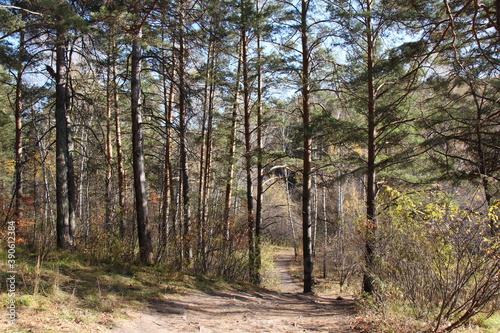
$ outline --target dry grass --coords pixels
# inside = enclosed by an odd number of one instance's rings
[[[130,263],[105,263],[93,262],[65,253],[58,253],[47,259],[37,268],[37,258],[22,250],[18,273],[16,304],[18,311],[18,318],[16,327],[7,325],[4,315],[0,324],[0,332],[93,332],[106,331],[114,326],[116,319],[127,317],[126,313],[131,310],[140,312],[156,300],[160,299],[167,294],[183,294],[192,290],[199,290],[208,292],[217,290],[248,289],[248,286],[235,285],[229,284],[219,279],[174,272],[166,268],[137,266]],[[408,312],[396,305],[385,304],[383,309],[375,303],[359,302],[359,311],[353,326],[359,332],[398,333],[424,332],[428,327],[428,323],[412,319]],[[469,326],[456,331],[463,333],[496,333],[500,331],[500,313],[489,317],[479,317]],[[274,291],[280,282],[279,277],[265,272],[272,272],[274,254],[284,248],[265,246],[263,253],[263,275],[264,287]],[[352,295],[361,288],[354,284],[341,294],[336,279],[318,279],[316,286],[318,293]],[[290,266],[293,277],[300,281],[302,273],[301,263],[298,259]],[[2,293],[0,300],[4,312],[8,301],[7,293]],[[0,260],[0,271],[7,272],[6,263]],[[0,253],[4,258],[6,253]]]
[[[358,302],[359,311],[356,328],[364,332],[391,333],[414,333],[433,332],[433,328],[432,319],[426,318],[415,319],[410,313],[409,309],[402,306],[397,302],[379,305],[367,299],[363,299]],[[490,317],[477,317],[468,324],[454,330],[453,332],[460,333],[496,333],[500,332],[500,314],[496,314]]]
[[[148,306],[151,301],[160,298],[166,294],[181,294],[193,289],[206,291],[227,289],[234,287],[221,280],[175,272],[163,267],[145,267],[127,263],[93,263],[69,253],[56,253],[46,260],[37,268],[37,258],[20,249],[17,271],[17,282],[16,305],[18,317],[15,326],[9,325],[4,315],[0,323],[0,331],[5,332],[94,332],[105,331],[112,327],[115,319],[126,316],[127,309],[141,310]],[[3,293],[0,300],[4,312],[9,301],[7,293]],[[0,271],[7,272],[6,262],[0,261]],[[0,253],[0,257],[5,257],[5,253]]]
[[[360,279],[352,279],[349,285],[344,285],[341,289],[338,280],[333,272],[329,272],[328,278],[316,277],[321,275],[321,263],[317,263],[315,267],[316,282],[315,287],[317,293],[322,294],[331,294],[345,296],[352,296],[360,300],[357,305],[358,311],[353,327],[356,331],[363,332],[392,333],[413,333],[428,332],[431,327],[429,322],[424,319],[417,320],[411,316],[410,311],[395,302],[391,304],[386,304],[380,305],[360,297],[361,286]],[[470,324],[453,331],[459,333],[496,333],[500,332],[500,312],[489,317],[481,316],[476,317]],[[291,273],[296,280],[302,279],[302,258],[299,256],[298,260],[294,261],[291,266]]]
[[[266,244],[262,247],[262,251],[261,253],[262,257],[261,274],[261,287],[265,288],[265,289],[278,291],[281,290],[281,282],[279,272],[275,269],[275,265],[274,260],[277,253],[284,250],[287,250],[287,248],[268,244]]]

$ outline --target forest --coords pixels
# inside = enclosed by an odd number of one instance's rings
[[[500,0],[203,0],[0,0],[0,213],[2,252],[7,259],[8,240],[15,228],[16,261],[31,260],[38,266],[66,253],[96,263],[133,264],[259,285],[265,280],[263,257],[270,245],[290,248],[299,264],[303,293],[314,294],[328,278],[343,292],[353,293],[367,307],[390,308],[425,324],[426,332],[448,332],[470,324],[474,318],[500,318]],[[26,282],[22,285],[32,293],[39,289]]]

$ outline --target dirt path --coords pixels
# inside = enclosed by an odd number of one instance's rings
[[[288,267],[294,255],[284,252],[278,254],[275,261],[275,266],[279,273],[281,281],[282,292],[268,291],[258,292],[236,291],[229,291],[209,293],[191,293],[183,295],[167,295],[164,299],[152,301],[147,311],[140,313],[128,313],[132,319],[119,322],[117,327],[112,332],[132,333],[137,332],[167,332],[171,333],[208,332],[220,333],[225,332],[291,332],[332,332],[339,333],[357,331],[351,328],[354,304],[352,300],[338,300],[336,295],[307,296],[300,293],[301,289],[293,280],[288,271]]]
[[[289,270],[289,266],[294,258],[294,254],[289,251],[283,251],[276,254],[274,261],[275,265],[275,269],[278,271],[281,283],[281,292],[288,293],[299,293],[302,291],[302,287],[295,282],[290,274]]]

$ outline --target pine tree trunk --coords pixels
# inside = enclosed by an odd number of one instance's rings
[[[242,66],[241,54],[242,52],[241,42],[240,40],[238,54],[238,64],[236,78],[234,98],[234,102],[232,107],[231,122],[231,130],[229,140],[229,155],[228,157],[229,163],[227,171],[227,176],[225,192],[224,209],[223,220],[224,226],[224,234],[226,243],[229,243],[231,237],[230,232],[231,227],[230,212],[232,197],[232,192],[235,160],[234,159],[236,146],[236,130],[238,110],[238,104],[240,85],[240,81]]]
[[[205,80],[204,95],[204,102],[202,122],[199,173],[197,216],[198,230],[198,251],[200,259],[200,265],[204,274],[207,266],[206,250],[206,223],[207,211],[208,191],[210,174],[212,143],[213,105],[214,93],[214,88],[213,75],[215,63],[215,44],[213,36],[210,36],[208,43],[207,62],[207,71]]]
[[[257,109],[257,171],[256,205],[255,222],[255,263],[256,283],[260,284],[261,280],[260,271],[262,263],[261,254],[261,229],[262,223],[263,205],[262,201],[263,197],[263,142],[262,144],[263,137],[262,92],[262,55],[260,30],[257,30]],[[256,3],[256,11],[259,12],[259,1],[257,0]]]
[[[170,221],[173,215],[172,210],[172,201],[173,192],[172,188],[173,184],[173,177],[171,159],[171,125],[173,103],[174,83],[170,81],[170,85],[167,84],[167,70],[166,66],[162,66],[163,93],[165,132],[164,172],[164,176],[162,208],[162,223],[160,224],[159,257],[160,260],[164,252],[168,252],[168,240],[170,232]],[[175,60],[175,56],[172,56],[173,63],[170,74],[172,78],[174,74]],[[166,58],[164,53],[162,50],[162,58]]]
[[[84,224],[85,235],[84,240],[84,244],[87,245],[87,243],[90,239],[91,233],[91,224],[89,202],[86,200],[87,194],[84,199],[84,179],[88,180],[87,181],[87,191],[88,193],[89,173],[87,168],[88,158],[88,145],[89,147],[88,132],[86,131],[81,131],[81,135],[79,144],[80,148],[80,156],[83,156],[80,160],[80,179],[82,179],[79,184],[78,189],[78,201],[80,202],[78,215]],[[91,116],[89,123],[93,122]]]
[[[338,187],[337,218],[339,222],[338,239],[337,246],[337,251],[341,262],[340,267],[340,276],[339,280],[340,280],[339,284],[341,289],[342,290],[347,274],[345,273],[346,269],[345,240],[345,229],[343,207],[344,196],[343,189],[343,182],[339,171],[339,178],[337,182]]]
[[[312,152],[312,140],[310,130],[311,121],[309,96],[310,92],[310,54],[308,42],[308,37],[307,14],[310,1],[302,0],[301,5],[301,35],[302,57],[302,109],[303,135],[303,177],[302,200],[302,217],[303,239],[304,293],[314,293],[313,264],[311,234],[311,219],[310,212],[311,190]]]
[[[16,79],[15,109],[15,154],[15,183],[14,194],[15,202],[13,219],[17,224],[22,220],[23,216],[23,162],[23,151],[22,128],[22,113],[23,111],[22,96],[23,74],[24,66],[21,62],[19,66]],[[20,33],[19,48],[20,54],[24,49],[24,32],[22,29]]]
[[[312,253],[314,259],[316,257],[317,245],[317,239],[318,217],[318,195],[317,178],[317,174],[315,173],[312,178],[312,186],[313,194],[312,203],[313,207],[312,226]]]
[[[107,69],[107,76],[106,107],[106,142],[105,147],[106,167],[105,190],[105,228],[109,233],[112,229],[111,219],[112,205],[112,193],[111,189],[112,181],[112,158],[113,160],[112,151],[112,101],[113,95],[112,91],[114,88],[112,84],[112,66],[108,64]],[[110,57],[108,55],[108,60]]]
[[[366,216],[365,239],[365,270],[363,274],[363,291],[367,293],[373,293],[374,289],[374,280],[372,275],[372,271],[374,262],[375,238],[376,224],[376,201],[375,203],[376,191],[375,183],[376,171],[375,161],[376,155],[376,115],[374,81],[373,73],[374,59],[374,49],[375,45],[374,36],[372,32],[371,16],[368,16],[366,21],[367,39],[367,79],[368,101],[368,123],[367,164],[366,203]],[[371,15],[371,0],[367,0],[367,14]]]
[[[327,220],[328,216],[327,215],[326,194],[326,186],[323,182],[322,187],[322,200],[323,222],[323,278],[327,279],[328,271],[327,266],[328,244],[328,224]]]
[[[117,53],[116,47],[114,39],[112,44],[113,64],[113,102],[114,116],[115,138],[118,180],[118,201],[119,207],[117,217],[121,240],[123,240],[126,230],[124,214],[125,208],[125,174],[123,162],[122,137],[121,130],[121,125],[119,101],[118,86],[118,78],[116,61]]]
[[[246,189],[247,221],[247,227],[249,255],[249,275],[252,282],[256,283],[257,277],[255,263],[256,250],[255,245],[255,226],[254,203],[253,194],[252,163],[251,126],[250,89],[248,55],[247,27],[243,23],[241,30],[242,56],[243,91],[244,127],[245,161]]]
[[[69,179],[69,163],[68,159],[69,155],[68,136],[67,105],[67,71],[66,48],[66,32],[62,27],[58,27],[56,34],[56,70],[55,74],[56,84],[56,108],[55,112],[56,122],[56,194],[57,218],[56,222],[57,238],[57,247],[61,249],[68,249],[74,247],[74,231],[70,229],[73,227],[71,218]]]
[[[213,131],[214,109],[214,102],[215,84],[213,78],[213,74],[212,72],[208,94],[208,115],[206,132],[204,166],[202,184],[203,182],[202,199],[202,205],[200,225],[200,248],[202,252],[204,270],[206,270],[207,260],[206,256],[207,236],[208,203],[210,199],[210,194],[209,190],[210,186],[210,180],[212,169],[212,146],[213,140],[212,135]],[[211,71],[215,71],[215,55],[212,56],[211,63]]]
[[[183,266],[190,267],[193,254],[192,253],[190,199],[189,173],[188,164],[187,137],[187,96],[186,92],[187,88],[185,80],[186,53],[184,23],[185,25],[184,1],[180,0],[180,10],[179,49],[179,66],[178,70],[179,82],[179,137],[181,187],[183,235],[182,239],[183,255]]]
[[[70,93],[69,82],[66,85],[66,104],[67,142],[68,146],[67,157],[67,166],[68,174],[67,178],[68,184],[69,217],[69,228],[70,236],[73,241],[73,247],[75,242],[76,234],[75,235],[76,228],[76,219],[77,205],[76,203],[77,191],[75,179],[75,171],[73,157],[74,149],[74,139],[73,126],[70,117],[70,112],[72,103],[70,99]]]
[[[143,264],[153,264],[153,255],[152,240],[149,222],[148,211],[148,201],[145,172],[143,142],[142,116],[141,95],[141,47],[142,31],[140,27],[132,44],[131,71],[131,101],[132,123],[132,144],[135,198],[136,214],[139,245],[140,259]]]

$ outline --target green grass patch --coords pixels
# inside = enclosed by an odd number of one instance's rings
[[[280,251],[286,250],[287,248],[274,245],[265,243],[267,244],[263,244],[261,254],[261,287],[271,290],[281,291],[281,282],[279,274],[276,270],[275,267],[274,261],[276,254]]]
[[[477,326],[481,327],[482,328],[484,333],[496,333],[500,332],[500,312],[496,312],[490,316],[479,316],[475,321]]]

